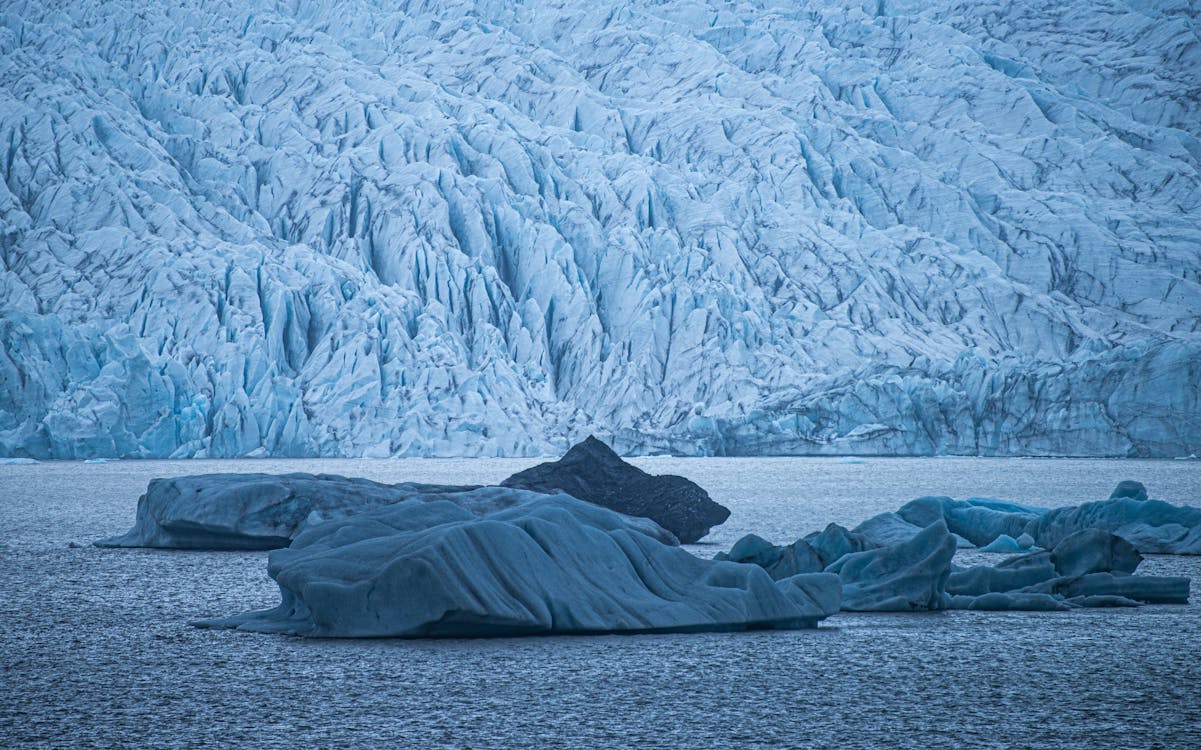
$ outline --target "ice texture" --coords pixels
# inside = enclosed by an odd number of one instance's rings
[[[1185,456],[1201,450],[1201,293],[1196,252],[1201,243],[1201,48],[1194,14],[1174,0],[1030,0],[833,2],[801,5],[705,0],[606,5],[572,0],[431,3],[312,0],[11,1],[0,10],[0,455],[49,458],[279,455],[548,455],[595,431],[624,453],[1037,454]]]
[[[674,534],[682,543],[695,543],[707,534],[711,528],[724,522],[730,515],[729,510],[712,500],[704,489],[684,477],[669,475],[651,475],[624,461],[609,447],[594,437],[590,436],[570,449],[560,460],[538,465],[514,474],[503,481],[502,486],[548,493],[562,492],[628,515],[649,518]]]
[[[563,495],[544,495],[513,489],[498,489],[521,498],[512,508],[478,516],[451,502],[404,502],[312,526],[299,533],[291,547],[270,552],[268,571],[280,586],[282,601],[275,609],[196,623],[203,626],[319,637],[415,637],[728,630],[810,627],[839,609],[840,587],[837,576],[819,573],[773,581],[761,567],[701,559],[651,536],[619,513]]]

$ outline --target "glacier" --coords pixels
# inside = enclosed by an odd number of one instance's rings
[[[758,566],[704,560],[645,533],[616,512],[564,495],[546,495],[515,489],[489,487],[527,499],[510,508],[478,516],[449,501],[402,502],[302,529],[290,547],[271,551],[267,571],[280,587],[281,603],[274,609],[194,622],[196,626],[319,637],[467,637],[616,632],[687,632],[810,627],[839,610],[840,588],[837,577],[824,573],[797,575],[775,582]]]
[[[1179,456],[1201,453],[1201,50],[1195,5],[1178,0],[850,1],[804,2],[675,0],[606,7],[570,0],[440,3],[309,0],[170,0],[166,3],[12,0],[0,9],[0,456],[27,458],[282,456],[553,455],[593,432],[624,453],[741,454],[931,454]]]

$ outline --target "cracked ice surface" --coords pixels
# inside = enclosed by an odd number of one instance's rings
[[[1182,2],[1011,2],[643,3],[614,10],[581,3],[190,2],[7,2],[0,30],[0,455],[37,457],[299,455],[498,455],[556,453],[591,431],[626,451],[1179,455],[1201,451],[1201,76],[1195,7]]]

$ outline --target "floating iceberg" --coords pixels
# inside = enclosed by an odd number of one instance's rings
[[[827,571],[838,575],[843,587],[843,609],[854,611],[919,611],[944,609],[946,605],[946,583],[951,571],[951,561],[958,546],[943,522],[935,522],[906,542],[845,555],[828,567]]]
[[[249,474],[210,474],[151,480],[146,493],[139,498],[134,528],[124,534],[94,542],[100,547],[150,547],[196,549],[270,549],[286,546],[305,522],[312,523],[410,499],[446,499],[479,514],[503,508],[524,495],[508,491],[522,486],[476,488],[405,483],[390,485],[363,479],[297,473],[285,475]],[[540,465],[505,480],[508,485],[525,485],[532,493],[555,493],[554,484],[577,497],[633,516],[630,522],[675,545],[681,533],[692,542],[729,516],[729,511],[711,500],[703,489],[682,477],[649,475],[621,460],[604,444],[591,437],[567,453],[561,461]],[[675,535],[662,526],[669,523]]]
[[[195,623],[202,626],[320,637],[387,637],[490,636],[565,633],[700,631],[810,627],[840,608],[839,578],[823,573],[793,576],[775,582],[758,566],[703,560],[650,535],[623,515],[564,495],[539,495],[512,489],[513,507],[478,517],[453,502],[406,502],[315,525],[301,532],[289,548],[272,551],[267,570],[279,585],[283,602],[274,609]]]
[[[924,527],[910,522],[893,511],[879,514],[868,519],[856,526],[853,531],[867,540],[872,547],[885,546],[904,543],[921,533]]]
[[[858,611],[915,611],[944,609],[1009,610],[1112,606],[1135,606],[1139,603],[1187,603],[1190,586],[1189,578],[1132,575],[1143,558],[1131,542],[1098,528],[1083,529],[1061,540],[1053,549],[1033,551],[1006,559],[997,564],[960,568],[952,562],[958,545],[942,518],[938,518],[911,536],[884,544],[832,524],[819,534],[812,534],[788,546],[776,546],[752,534],[744,537],[718,559],[754,564],[764,568],[773,578],[819,570],[839,575],[843,588],[843,609]],[[1000,547],[1029,547],[1033,539],[1024,535],[1021,542],[1008,536]],[[886,514],[886,528],[900,528],[897,514]]]
[[[785,546],[775,546],[755,535],[748,535],[737,541],[728,553],[719,553],[714,559],[754,564],[764,568],[773,578],[822,571],[838,575],[842,586],[842,608],[854,611],[915,611],[940,609],[944,606],[946,581],[957,546],[955,539],[940,521],[899,542],[884,545],[876,544],[863,535],[834,524]]]
[[[810,546],[802,540],[788,546],[777,546],[754,534],[748,534],[738,540],[727,553],[717,553],[713,559],[719,561],[730,561],[745,564],[753,564],[765,569],[773,580],[777,580],[802,573],[819,572],[825,567]]]
[[[1025,531],[1033,537],[1041,547],[1049,547],[1078,530],[1088,528],[1104,529],[1129,541],[1143,553],[1201,555],[1201,508],[1174,505],[1158,500],[1146,499],[1145,489],[1140,497],[1120,494],[1120,487],[1110,499],[1076,506],[1051,510],[1027,524]]]
[[[591,436],[571,448],[559,461],[540,464],[513,475],[503,481],[502,486],[547,493],[564,492],[574,497],[629,515],[649,518],[673,533],[684,543],[695,543],[706,535],[711,527],[721,524],[729,517],[729,510],[713,501],[704,489],[687,479],[672,475],[651,475],[624,461],[604,443]]]
[[[332,518],[413,498],[427,499],[472,488],[414,484],[386,485],[364,479],[297,473],[282,475],[254,474],[211,474],[152,480],[138,502],[135,524],[127,533],[95,542],[96,546],[234,550],[269,549],[287,546],[305,522]],[[471,499],[484,504],[479,510],[493,510],[512,499],[511,492],[473,495]]]
[[[1034,609],[1111,606],[1133,606],[1139,603],[1187,603],[1190,585],[1189,578],[1133,575],[1143,558],[1131,543],[1122,538],[1099,529],[1085,529],[1065,538],[1051,550],[1035,552],[1008,559],[995,566],[977,566],[952,572],[947,582],[950,608],[963,609]],[[1050,606],[1050,600],[1058,602],[1063,606]]]
[[[1028,551],[1034,546],[1034,539],[1028,534],[1023,533],[1016,539],[1006,534],[1002,534],[986,545],[980,548],[982,552],[1003,553],[1016,553]]]
[[[867,520],[854,529],[878,544],[895,544],[911,537],[936,520],[942,520],[952,532],[972,545],[984,547],[998,543],[997,551],[1006,551],[1024,537],[1033,545],[1049,549],[1076,532],[1086,529],[1106,530],[1129,541],[1142,553],[1201,555],[1201,508],[1178,506],[1148,498],[1145,487],[1140,483],[1127,480],[1119,484],[1108,500],[1050,510],[993,499],[956,500],[948,497],[924,497],[911,501],[894,513],[883,513]]]
[[[1044,509],[999,500],[980,498],[957,500],[947,497],[923,497],[909,502],[897,511],[897,515],[922,529],[936,520],[943,520],[950,531],[975,546],[984,546],[1003,534],[1016,538],[1023,533],[1025,523],[1038,517]]]
[[[848,553],[861,551],[878,546],[862,535],[851,532],[837,524],[831,523],[821,532],[815,532],[787,546],[775,546],[755,534],[748,534],[737,541],[728,553],[718,553],[713,559],[754,564],[764,568],[774,580],[797,574],[823,571],[832,563]]]

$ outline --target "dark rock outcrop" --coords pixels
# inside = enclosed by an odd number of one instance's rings
[[[729,516],[729,510],[712,500],[706,491],[688,479],[672,475],[651,475],[624,461],[603,442],[591,436],[570,449],[560,460],[535,466],[513,475],[502,482],[502,486],[546,493],[562,492],[627,515],[649,518],[674,534],[682,543],[693,543],[705,536],[711,528],[724,522]]]

